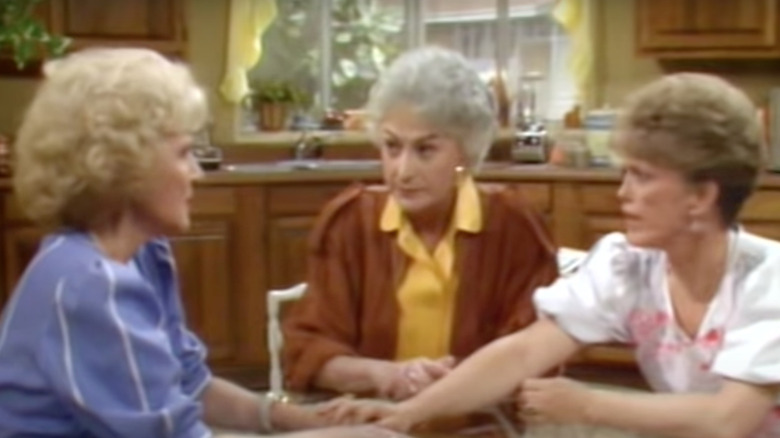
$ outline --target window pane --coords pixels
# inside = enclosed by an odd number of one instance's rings
[[[508,82],[515,85],[515,90],[524,84],[533,87],[536,95],[536,116],[541,119],[560,119],[564,113],[572,107],[576,96],[574,86],[568,69],[569,39],[565,32],[553,18],[549,10],[534,11],[533,15],[521,15],[513,16],[510,21],[510,50],[507,65]]]
[[[288,82],[296,88],[303,98],[302,106],[307,107],[313,104],[315,96],[319,89],[318,83],[320,70],[319,57],[320,50],[319,46],[321,27],[321,0],[277,0],[277,17],[262,36],[263,51],[261,60],[248,74],[250,85],[254,90],[274,82]],[[252,115],[246,124],[254,123]]]
[[[520,95],[519,91],[523,85],[529,85],[535,92],[535,115],[542,119],[558,118],[573,105],[574,91],[566,65],[569,47],[568,37],[560,28],[551,15],[556,0],[509,0],[509,21],[503,44],[505,55],[500,64],[506,68],[505,78],[510,97],[514,99]],[[460,52],[470,59],[485,79],[494,77],[498,68],[496,60],[498,50],[499,26],[498,0],[426,0],[423,2],[426,43],[441,45]],[[517,109],[516,101],[513,109]]]
[[[332,60],[330,79],[331,83],[331,106],[341,110],[358,108],[364,105],[371,86],[385,66],[404,49],[404,0],[332,0],[331,26]]]
[[[426,43],[446,47],[460,52],[474,63],[475,67],[483,74],[487,76],[495,72],[497,13],[497,0],[425,0],[423,4],[423,18],[425,29]]]

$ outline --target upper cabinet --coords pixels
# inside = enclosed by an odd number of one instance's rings
[[[771,58],[780,57],[780,37],[778,30],[778,0],[636,0],[637,44],[640,53],[656,56],[662,58],[705,58],[718,59],[741,58]]]
[[[51,16],[49,21],[53,32],[73,38],[72,49],[94,46],[130,46],[151,48],[168,55],[183,56],[186,48],[186,32],[184,22],[183,0],[51,0]]]
[[[36,4],[35,16],[51,33],[68,37],[73,41],[68,50],[76,50],[88,47],[102,47],[115,46],[149,48],[171,57],[186,58],[187,39],[184,9],[184,0],[47,0]],[[40,73],[40,59],[32,59],[21,71],[16,67],[8,50],[0,50],[0,76],[34,76]]]

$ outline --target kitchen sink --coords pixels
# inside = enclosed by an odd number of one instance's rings
[[[376,170],[380,168],[380,164],[379,160],[344,160],[312,159],[299,159],[297,160],[287,160],[271,162],[234,164],[224,166],[224,169],[230,172],[243,173],[269,173],[299,171],[349,171]]]

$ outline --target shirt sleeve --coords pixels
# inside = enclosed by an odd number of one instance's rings
[[[747,274],[741,284],[736,286],[735,294],[737,301],[732,321],[725,332],[722,346],[712,365],[712,372],[730,378],[755,384],[777,384],[780,380],[780,298],[780,256],[767,257]]]
[[[72,276],[58,282],[54,309],[56,317],[45,333],[38,350],[38,361],[57,395],[89,433],[94,436],[124,438],[145,436],[150,437],[193,438],[209,437],[211,433],[201,421],[202,408],[197,399],[190,394],[197,379],[188,376],[188,353],[177,353],[165,325],[164,306],[153,288],[139,277],[102,261],[91,272]]]
[[[629,342],[625,323],[634,299],[632,288],[628,287],[626,280],[636,263],[623,234],[613,233],[602,238],[590,251],[586,259],[575,274],[557,279],[552,285],[538,289],[534,296],[534,304],[540,316],[554,319],[559,326],[572,337],[584,343]]]
[[[211,380],[212,375],[206,363],[207,350],[203,343],[186,325],[179,291],[178,278],[176,271],[176,265],[169,242],[164,239],[155,239],[142,251],[137,259],[140,268],[147,276],[147,280],[155,284],[167,310],[166,317],[172,348],[183,370],[182,379],[182,389],[185,394],[199,398],[202,392]]]

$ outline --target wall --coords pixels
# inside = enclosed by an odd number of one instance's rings
[[[780,61],[746,62],[694,62],[666,64],[662,65],[652,59],[637,56],[634,49],[635,24],[634,19],[635,0],[598,0],[597,27],[596,103],[617,105],[627,92],[667,71],[692,70],[715,72],[721,74],[743,88],[757,103],[762,104],[769,89],[780,84]],[[217,90],[223,70],[226,37],[228,0],[190,0],[188,4],[187,19],[190,47],[189,59],[198,78],[209,89],[215,122],[215,140],[221,143],[233,141],[233,110],[218,97]],[[16,129],[23,113],[23,109],[34,92],[35,79],[0,78],[0,132],[11,132]]]

